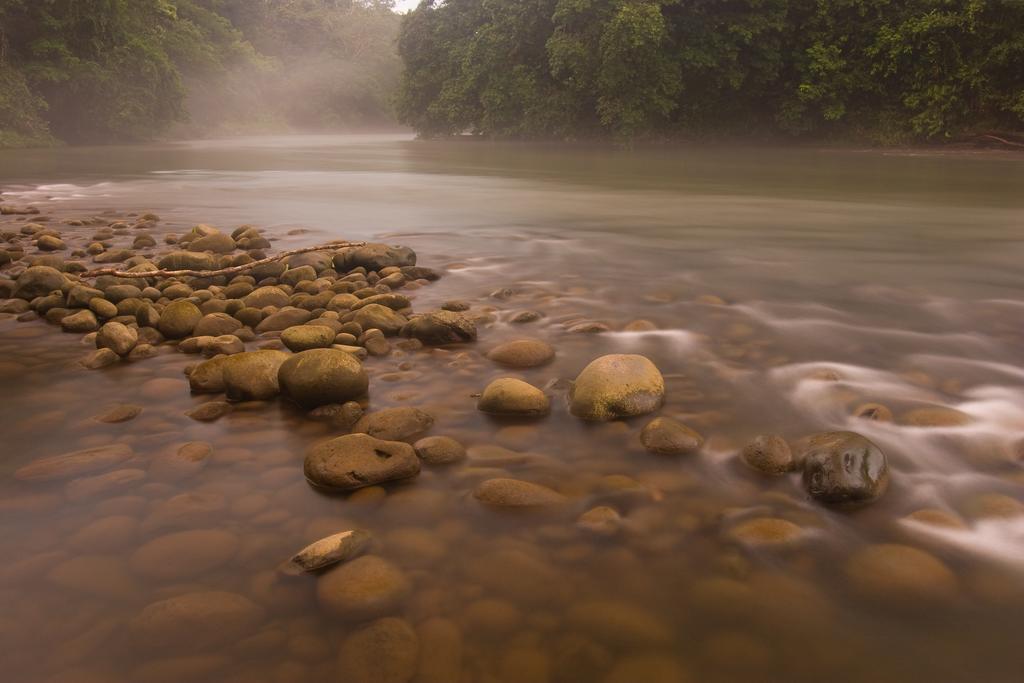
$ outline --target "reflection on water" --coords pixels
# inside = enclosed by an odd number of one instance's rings
[[[1024,192],[1024,164],[1014,158],[921,156],[809,150],[620,151],[412,141],[399,137],[273,139],[143,147],[19,152],[0,155],[0,178],[9,201],[32,201],[64,218],[108,209],[157,211],[174,233],[199,220],[229,227],[248,221],[268,228],[281,248],[336,237],[386,236],[416,248],[422,264],[448,269],[445,279],[413,293],[417,311],[455,297],[492,316],[474,347],[402,353],[369,361],[371,409],[415,405],[436,417],[432,433],[454,436],[470,448],[467,464],[425,470],[411,484],[345,497],[316,494],[302,479],[301,460],[308,445],[336,432],[281,403],[243,405],[213,424],[194,421],[184,413],[210,397],[190,397],[182,369],[195,358],[175,352],[93,373],[76,365],[87,346],[40,323],[0,319],[0,368],[4,389],[0,538],[0,644],[9,681],[247,681],[349,680],[344,643],[359,626],[319,606],[313,580],[276,578],[279,563],[312,540],[352,527],[374,532],[378,554],[400,568],[412,590],[394,612],[410,620],[420,640],[419,681],[1011,681],[1020,678],[1016,644],[1024,600],[1024,361]],[[736,451],[754,435],[771,431],[791,438],[828,429],[857,429],[881,446],[894,472],[890,491],[871,508],[840,514],[806,501],[797,479],[764,480],[736,464]],[[614,352],[644,353],[667,377],[666,414],[703,433],[707,444],[699,455],[670,459],[645,453],[637,437],[645,421],[584,425],[564,410],[565,385],[593,358]],[[474,396],[492,379],[510,374],[482,356],[496,343],[525,336],[545,338],[558,350],[554,363],[518,374],[554,397],[551,417],[526,424],[498,422],[476,412]],[[133,456],[118,467],[139,472],[96,491],[55,482],[16,483],[11,472],[33,459],[111,443],[131,445]],[[551,514],[505,515],[482,509],[468,492],[494,475],[527,479],[559,489],[573,502]],[[152,633],[139,624],[147,604],[197,593],[213,613],[203,624]],[[623,513],[623,529],[608,538],[577,529],[576,517],[599,504]],[[788,520],[798,531],[773,544],[751,544],[750,521]],[[872,548],[905,545],[927,554],[904,557],[907,576],[880,569]],[[202,467],[179,469],[165,464],[188,441],[211,445]],[[137,418],[109,425],[93,417],[123,402],[143,407]],[[897,416],[895,423],[853,417],[865,403],[882,403]],[[605,323],[611,330],[594,335],[568,331],[582,321]],[[963,420],[921,419],[933,408],[957,409]],[[534,324],[510,323],[524,309],[544,313]],[[634,320],[651,320],[654,332],[621,331]],[[211,591],[243,596],[230,605]]]

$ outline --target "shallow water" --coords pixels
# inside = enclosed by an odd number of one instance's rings
[[[1020,678],[1019,631],[1024,621],[1024,285],[1024,161],[1021,157],[734,148],[616,151],[519,145],[418,142],[399,136],[262,138],[140,147],[5,152],[0,157],[0,184],[9,203],[32,203],[60,218],[145,210],[162,215],[161,229],[180,233],[196,222],[264,227],[280,249],[338,238],[379,238],[413,246],[421,264],[446,270],[443,280],[412,292],[418,312],[457,297],[492,315],[473,347],[408,352],[368,361],[371,408],[414,405],[435,415],[433,434],[449,434],[472,448],[469,464],[427,469],[416,480],[378,495],[323,496],[304,482],[300,463],[308,445],[335,432],[280,403],[253,405],[206,425],[183,414],[211,397],[191,397],[182,370],[196,358],[175,352],[97,372],[80,369],[85,344],[51,326],[0,316],[3,458],[0,464],[0,640],[5,681],[265,681],[344,680],[337,650],[357,627],[319,609],[312,579],[276,580],[276,565],[308,542],[347,528],[369,528],[414,588],[398,612],[419,628],[432,616],[451,620],[461,640],[461,681],[618,681],[630,660],[671,657],[692,681],[1012,681]],[[775,432],[790,438],[833,429],[854,429],[873,439],[889,457],[893,482],[883,499],[859,512],[836,512],[807,500],[796,475],[768,480],[747,471],[735,461],[738,449],[756,433]],[[604,425],[584,425],[564,410],[565,386],[591,359],[615,351],[651,357],[667,379],[663,410],[704,434],[701,454],[670,459],[645,453],[637,438],[646,418]],[[240,593],[264,608],[260,621],[230,643],[169,641],[145,648],[133,640],[131,620],[153,601],[200,590]],[[511,374],[482,357],[495,344],[519,337],[543,337],[559,352],[553,364],[517,373],[553,396],[553,415],[539,421],[506,424],[481,416],[472,397],[494,378]],[[30,460],[111,442],[132,444],[145,477],[91,498],[13,479],[9,473]],[[870,599],[848,570],[852,558],[873,544],[904,544],[927,551],[950,568],[956,587],[922,601],[890,593]],[[514,476],[555,487],[573,499],[568,508],[552,514],[508,515],[480,508],[469,492],[491,476]],[[148,568],[138,549],[167,533],[215,529],[228,548],[192,543],[182,563]],[[787,519],[803,529],[797,541],[767,548],[738,545],[729,530],[760,516]],[[174,481],[148,468],[152,460],[188,441],[208,441],[214,454],[200,473]],[[594,538],[575,528],[577,515],[602,502],[624,513],[624,529],[613,538]],[[959,427],[902,425],[901,416],[924,405],[957,408],[972,419]],[[121,401],[144,407],[128,422],[101,425],[91,417]],[[853,418],[856,405],[883,402],[898,416],[894,424]],[[953,529],[905,519],[921,509],[941,509],[963,523]],[[544,313],[539,322],[516,326],[508,320],[522,309]],[[576,323],[597,321],[611,328],[597,335],[569,331]],[[655,323],[653,332],[621,331],[638,318]],[[22,219],[4,216],[0,230],[16,229]],[[493,460],[493,445],[520,452]],[[618,474],[638,481],[625,490]]]

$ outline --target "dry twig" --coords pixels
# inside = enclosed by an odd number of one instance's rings
[[[244,264],[215,270],[169,270],[163,269],[135,272],[119,270],[115,267],[103,268],[80,273],[79,277],[96,277],[104,275],[127,278],[170,277],[212,277],[226,275],[234,275],[256,267],[277,261],[287,257],[308,252],[337,250],[343,248],[364,246],[365,242],[338,241],[321,245],[285,251],[275,255]]]

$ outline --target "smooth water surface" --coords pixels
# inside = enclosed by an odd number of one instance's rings
[[[307,446],[337,432],[280,402],[246,406],[211,424],[184,415],[211,396],[190,396],[183,369],[196,358],[175,352],[97,372],[78,366],[89,346],[45,323],[0,317],[3,459],[0,463],[0,647],[5,681],[349,681],[338,650],[359,624],[326,613],[317,602],[314,576],[283,580],[274,573],[282,560],[317,537],[359,526],[375,533],[379,553],[405,572],[411,591],[395,612],[418,628],[421,648],[418,680],[519,683],[609,681],[1019,681],[1019,635],[1024,616],[1024,164],[1020,157],[710,147],[629,151],[473,142],[423,142],[403,136],[318,136],[11,152],[0,154],[0,186],[8,203],[33,203],[56,220],[155,211],[162,230],[181,234],[194,223],[259,225],[281,249],[339,238],[384,240],[413,246],[421,264],[447,271],[443,280],[412,292],[417,312],[460,298],[481,318],[478,344],[455,349],[400,352],[369,360],[370,409],[414,405],[435,415],[433,433],[453,436],[471,448],[467,464],[425,470],[414,482],[348,498],[315,493],[303,480],[301,462]],[[778,433],[793,441],[811,432],[856,429],[888,454],[893,483],[883,499],[860,511],[833,511],[806,499],[797,474],[769,480],[742,467],[736,453],[755,434]],[[674,458],[646,453],[637,436],[647,420],[584,425],[565,410],[566,383],[597,355],[642,352],[667,378],[666,414],[704,435],[701,453]],[[237,592],[260,607],[260,615],[226,642],[214,632],[140,644],[132,624],[146,604],[199,590]],[[477,412],[474,397],[491,379],[512,374],[482,356],[494,344],[521,337],[544,338],[558,350],[553,364],[517,373],[552,396],[552,415],[525,423],[500,423]],[[12,480],[12,470],[34,459],[113,442],[131,444],[139,477],[98,494]],[[544,514],[508,514],[482,508],[470,494],[478,482],[498,475],[529,479],[567,494],[570,505]],[[210,462],[200,471],[169,475],[151,463],[191,440],[212,444]],[[894,543],[927,553],[924,566],[863,566],[865,550]],[[624,516],[621,531],[606,538],[577,529],[576,517],[596,505],[611,505]],[[760,517],[787,520],[800,528],[793,539],[747,539],[735,530]],[[957,409],[961,424],[915,426],[902,417],[922,407]],[[188,536],[154,567],[146,543],[195,529],[218,533]],[[106,425],[91,418],[117,402],[143,406],[134,420]],[[893,410],[893,423],[853,417],[856,407],[875,401]],[[544,314],[537,323],[510,323],[524,309]],[[25,218],[4,217],[0,230],[17,230]],[[651,321],[654,331],[624,331],[636,320]],[[95,228],[57,225],[67,236]]]

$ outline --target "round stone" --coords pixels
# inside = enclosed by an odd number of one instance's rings
[[[526,481],[508,478],[497,478],[487,480],[479,484],[472,494],[480,502],[486,505],[507,508],[532,508],[556,506],[563,504],[567,501],[566,497],[554,490],[541,485]]]
[[[203,316],[199,308],[190,301],[180,300],[172,303],[165,307],[160,316],[158,324],[158,328],[163,335],[170,339],[179,339],[190,335]]]
[[[119,322],[107,322],[100,329],[96,337],[96,348],[108,348],[120,356],[126,356],[136,345],[138,341],[138,334],[136,330]]]
[[[757,436],[751,441],[745,445],[740,454],[742,461],[750,468],[767,475],[781,475],[791,470],[794,465],[791,450],[786,440],[780,436],[771,434]]]
[[[221,367],[224,388],[227,398],[234,401],[267,400],[277,396],[280,390],[279,379],[279,370],[285,362],[293,358],[283,352],[275,350],[259,350],[226,356]]]
[[[464,446],[453,438],[445,436],[430,436],[416,441],[413,445],[417,455],[426,465],[447,465],[457,463],[466,459],[466,450]]]
[[[169,581],[184,580],[202,575],[221,566],[233,558],[239,548],[239,541],[236,536],[225,531],[196,529],[163,535],[144,544],[135,551],[129,562],[133,571],[148,578]]]
[[[790,521],[778,518],[765,517],[746,520],[730,528],[725,534],[728,538],[742,545],[754,547],[778,546],[791,544],[801,539],[804,531],[798,526]]]
[[[654,364],[646,357],[629,354],[614,354],[600,357],[591,362],[577,377],[569,394],[570,413],[585,420],[604,421],[641,415],[656,410],[662,403],[665,390],[663,377]]]
[[[350,635],[342,642],[338,655],[338,671],[344,681],[351,683],[408,683],[416,673],[419,653],[419,644],[417,635],[411,626],[403,619],[390,617],[377,620]]]
[[[941,561],[932,555],[913,547],[895,544],[881,544],[866,547],[851,557],[846,566],[846,577],[857,592],[869,598],[896,603],[935,602],[953,598],[957,590],[957,580],[952,571]]]
[[[409,322],[402,330],[403,336],[414,338],[427,345],[445,345],[475,341],[477,337],[477,331],[475,323],[468,317],[460,313],[442,310],[426,314],[418,317]]]
[[[489,414],[503,416],[535,417],[548,414],[550,406],[547,396],[539,389],[521,380],[513,378],[501,378],[493,381],[485,388],[477,404],[479,410]]]
[[[803,465],[803,485],[808,494],[817,501],[831,505],[852,506],[867,504],[879,498],[887,489],[889,481],[889,471],[885,455],[876,445],[866,438],[853,432],[829,432],[816,435],[807,440],[807,449],[801,458]]]
[[[500,345],[491,350],[487,355],[490,360],[505,366],[515,368],[530,368],[542,366],[552,361],[555,355],[555,349],[543,341],[533,339],[524,339],[508,342]]]
[[[902,416],[900,422],[906,425],[921,427],[954,427],[966,425],[972,421],[971,417],[967,414],[955,409],[942,406],[932,406],[912,410]]]
[[[388,441],[404,441],[412,439],[428,431],[434,425],[434,418],[428,413],[415,407],[397,407],[376,411],[364,416],[352,427],[352,433],[364,433],[376,438]]]
[[[329,569],[318,577],[316,588],[317,599],[323,609],[344,619],[352,621],[363,621],[396,613],[411,593],[411,583],[402,571],[388,560],[374,555],[365,555]]]
[[[283,331],[281,335],[281,341],[288,349],[296,353],[310,349],[329,348],[334,342],[336,334],[330,327],[313,324],[309,324],[291,327]]]
[[[264,286],[256,289],[245,296],[242,300],[246,307],[261,309],[270,306],[278,308],[282,308],[286,306],[290,303],[290,296],[276,286]]]
[[[315,486],[329,490],[348,491],[415,476],[420,472],[420,462],[411,445],[402,442],[384,441],[362,433],[342,436],[312,447],[304,460],[304,472],[308,481]]]
[[[162,652],[173,651],[184,651],[191,652],[212,650],[236,641],[254,631],[263,620],[264,610],[244,596],[229,592],[211,591],[187,593],[153,603],[144,608],[129,624],[129,631],[137,644],[147,649],[157,649]]]
[[[340,350],[324,348],[306,350],[287,358],[280,366],[278,376],[282,393],[296,403],[306,408],[314,408],[329,404],[341,404],[366,394],[369,384],[368,377],[360,362],[350,354]]]
[[[703,445],[704,441],[702,436],[692,429],[671,418],[665,417],[657,417],[650,421],[642,430],[640,436],[641,443],[649,452],[666,455],[679,455],[693,453],[699,450]]]

